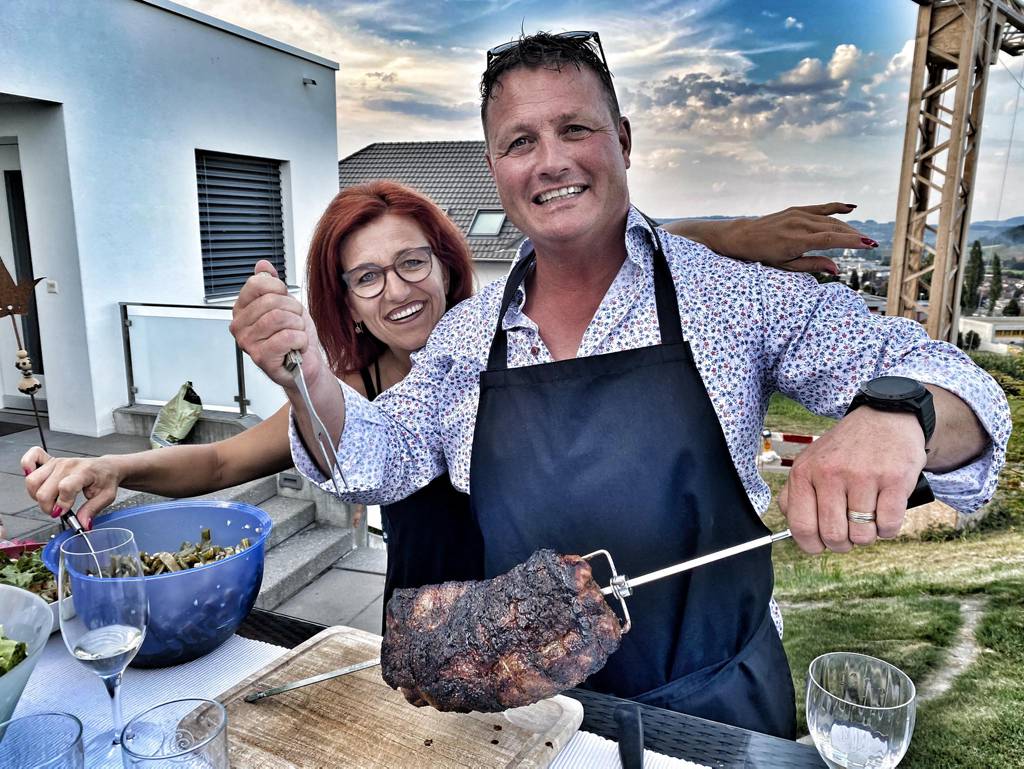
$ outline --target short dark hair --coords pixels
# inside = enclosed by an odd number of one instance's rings
[[[520,68],[536,69],[541,68],[559,71],[567,64],[572,64],[579,72],[585,67],[593,71],[600,81],[613,120],[617,124],[621,116],[620,110],[612,81],[612,75],[594,46],[593,40],[567,37],[542,31],[532,35],[522,35],[517,43],[493,57],[482,76],[480,85],[481,101],[481,118],[486,138],[486,123],[488,106],[491,99],[495,97],[495,88],[500,86],[501,77],[511,71]]]

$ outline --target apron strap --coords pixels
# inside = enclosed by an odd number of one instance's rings
[[[678,344],[684,341],[675,287],[663,248],[656,223],[649,217],[641,212],[651,229],[655,250],[653,260],[655,297],[662,344]]]
[[[489,353],[487,370],[507,370],[507,333],[503,327],[503,320],[519,287],[523,284],[526,276],[533,266],[537,255],[531,250],[530,254],[519,261],[512,269],[507,279],[498,315],[497,325]]]
[[[662,344],[676,344],[684,342],[676,292],[655,222],[641,212],[651,229],[654,248],[653,264],[655,297]],[[513,267],[507,279],[498,315],[496,329],[489,352],[487,371],[507,370],[507,333],[503,326],[503,321],[516,293],[536,261],[536,254],[532,251]]]

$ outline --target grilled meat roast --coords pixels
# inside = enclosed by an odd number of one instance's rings
[[[590,565],[580,557],[540,550],[505,574],[483,581],[454,582],[395,591],[386,611],[386,627],[381,654],[383,679],[416,706],[430,705],[442,711],[469,712],[495,712],[536,702],[580,683],[603,666],[622,641],[619,621],[592,578]]]

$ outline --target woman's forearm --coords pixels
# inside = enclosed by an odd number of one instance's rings
[[[211,444],[176,446],[126,455],[114,455],[101,458],[110,463],[119,480],[119,485],[129,489],[174,497],[185,497],[208,493],[260,478],[292,467],[288,438],[288,411],[286,406],[259,424],[233,437]]]

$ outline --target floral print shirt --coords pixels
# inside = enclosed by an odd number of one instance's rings
[[[841,418],[861,383],[882,375],[901,375],[946,388],[971,406],[991,440],[982,455],[964,467],[942,474],[927,474],[936,496],[961,511],[972,512],[991,498],[1002,466],[1011,423],[1006,397],[994,380],[954,346],[930,339],[916,321],[870,314],[857,294],[839,283],[819,284],[811,277],[729,259],[691,241],[658,230],[676,287],[683,329],[724,432],[732,459],[754,508],[762,515],[770,503],[770,490],[757,471],[756,462],[769,396],[778,390],[820,415]],[[447,470],[456,489],[469,492],[472,446],[479,395],[479,375],[485,368],[506,280],[498,280],[448,312],[435,329],[425,348],[414,355],[412,373],[371,403],[343,383],[347,419],[338,453],[347,487],[338,495],[349,501],[384,504],[404,498]],[[583,357],[660,344],[652,277],[653,233],[642,215],[631,207],[625,233],[627,257],[584,334],[577,355]],[[522,286],[501,322],[507,331],[510,368],[553,361],[535,323],[522,312],[526,293]],[[326,490],[334,492],[334,484],[319,471],[299,440],[293,420],[291,431],[292,454],[299,471]],[[529,241],[521,245],[517,260],[530,253]],[[609,435],[610,451],[618,441]]]

